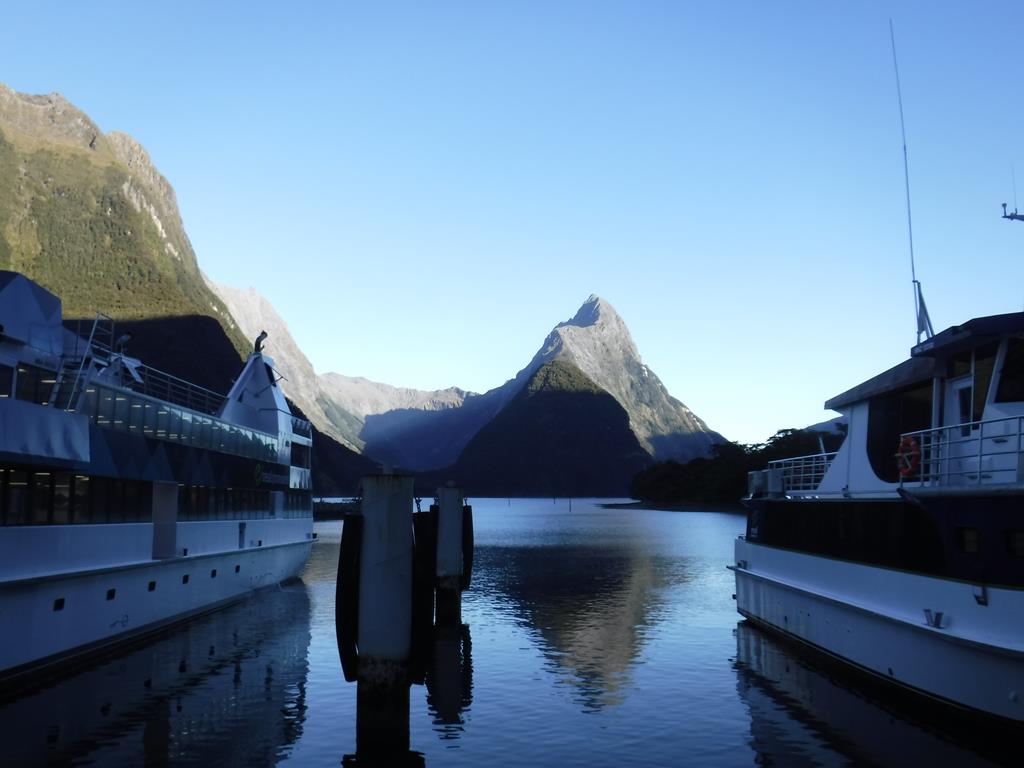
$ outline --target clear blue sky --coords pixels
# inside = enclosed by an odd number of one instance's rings
[[[748,442],[826,418],[822,401],[903,359],[915,339],[904,202],[902,152],[887,20],[895,23],[908,136],[917,269],[937,330],[972,317],[1024,308],[1024,224],[1000,220],[1000,202],[1013,202],[1010,167],[1015,167],[1024,204],[1023,4],[961,2],[288,2],[20,3],[4,11],[0,37],[0,80],[22,92],[63,94],[106,130],[125,130],[144,144],[175,190],[200,266],[217,281],[258,288],[278,309],[316,368],[424,389],[456,385],[480,392],[500,384],[528,361],[553,325],[569,317],[592,291],[612,302],[628,324],[645,361],[673,393],[727,438]]]

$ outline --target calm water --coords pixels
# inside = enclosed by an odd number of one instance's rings
[[[739,621],[733,601],[732,544],[745,522],[734,514],[607,510],[583,501],[475,500],[476,558],[473,586],[463,599],[465,630],[434,647],[435,673],[410,692],[411,746],[428,766],[522,766],[967,765],[989,765],[968,742],[922,724],[923,719],[798,652]],[[324,523],[301,582],[265,592],[1,707],[2,764],[151,765],[255,765],[336,766],[355,751],[355,685],[343,682],[335,643],[333,590],[341,523]]]

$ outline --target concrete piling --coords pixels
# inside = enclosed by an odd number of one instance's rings
[[[461,624],[461,587],[464,564],[463,557],[463,493],[461,488],[449,487],[437,488],[438,509],[436,574],[437,578],[436,607],[436,621],[439,626],[457,626]]]
[[[360,564],[358,624],[357,731],[357,754],[368,757],[407,753],[409,749],[409,684],[408,667],[411,649],[413,552],[412,523],[413,481],[410,476],[383,474],[364,477],[363,482],[363,526]]]

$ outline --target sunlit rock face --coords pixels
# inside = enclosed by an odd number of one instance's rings
[[[558,359],[572,363],[600,387],[612,395],[627,412],[632,430],[641,444],[655,460],[675,459],[683,461],[710,454],[711,446],[724,440],[681,402],[670,395],[656,374],[644,364],[626,325],[609,302],[592,294],[583,304],[573,318],[556,326],[527,368],[534,371],[547,361]]]

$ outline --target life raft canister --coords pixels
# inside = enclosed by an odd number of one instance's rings
[[[910,436],[904,436],[901,440],[895,457],[897,461],[898,470],[901,477],[906,478],[917,474],[920,464],[920,450],[916,439]]]

